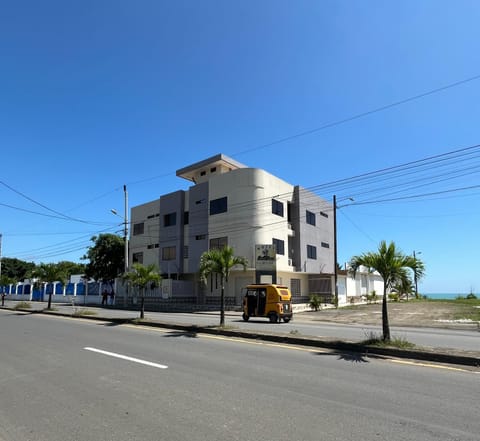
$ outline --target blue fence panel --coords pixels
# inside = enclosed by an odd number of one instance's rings
[[[33,291],[32,296],[32,300],[35,301],[43,301],[44,299],[43,289],[41,288],[34,288]]]
[[[78,283],[77,286],[76,296],[80,295],[84,295],[85,293],[85,287],[84,283]]]
[[[93,295],[97,296],[99,295],[99,291],[100,285],[98,282],[89,282],[88,285],[88,295]]]

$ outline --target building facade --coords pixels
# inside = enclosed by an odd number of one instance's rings
[[[334,243],[333,208],[332,204],[300,186],[290,184],[261,169],[248,167],[224,155],[220,154],[178,170],[176,175],[193,183],[187,191],[181,190],[162,195],[159,199],[131,208],[130,263],[156,264],[165,279],[181,280],[191,284],[191,300],[200,303],[216,303],[220,290],[218,281],[211,278],[205,286],[198,278],[200,257],[204,251],[226,245],[233,247],[236,255],[245,257],[250,262],[247,271],[240,270],[232,271],[226,294],[227,303],[239,305],[242,297],[242,288],[253,282],[279,283],[289,286],[296,301],[307,301],[310,294],[319,294],[327,297],[332,295],[332,276],[334,269]],[[174,292],[163,296],[175,296]]]

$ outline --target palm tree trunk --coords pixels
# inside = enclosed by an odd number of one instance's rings
[[[387,291],[385,283],[384,285],[384,289],[382,305],[382,318],[383,336],[383,340],[386,341],[390,341],[390,333],[388,316],[387,301]]]
[[[140,319],[144,319],[144,289],[142,289],[141,301],[140,312]]]
[[[220,304],[221,302],[220,309],[220,326],[224,326],[225,322],[225,306],[224,287],[224,278],[222,275],[221,280],[221,299]]]

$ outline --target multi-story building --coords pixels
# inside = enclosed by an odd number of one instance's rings
[[[224,155],[219,154],[176,171],[177,176],[189,180],[193,185],[186,191],[181,190],[161,196],[156,200],[131,208],[130,262],[157,265],[164,278],[171,279],[177,288],[163,296],[185,296],[198,303],[216,303],[221,288],[213,277],[204,286],[198,278],[199,261],[203,252],[213,247],[232,246],[236,255],[246,257],[250,263],[247,270],[240,269],[231,273],[226,293],[227,303],[239,305],[241,301],[241,289],[250,283],[259,282],[287,284],[291,289],[295,301],[306,301],[311,293],[332,295],[332,275],[334,271],[334,232],[332,204],[300,186],[290,184],[261,169],[248,167]],[[177,281],[185,281],[183,290]]]

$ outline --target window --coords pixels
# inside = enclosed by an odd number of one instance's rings
[[[202,235],[197,235],[195,236],[195,240],[205,240],[206,238],[206,234],[200,234]]]
[[[176,248],[175,246],[172,246],[168,247],[163,247],[162,250],[162,260],[175,260],[176,258]]]
[[[212,173],[216,172],[216,167],[212,167],[210,170],[211,174]]]
[[[210,215],[213,215],[223,213],[227,211],[227,197],[217,199],[213,200],[210,201]]]
[[[155,213],[155,214],[148,215],[147,218],[148,219],[152,219],[156,217],[159,217],[159,213]]]
[[[307,245],[307,257],[310,259],[317,259],[317,251],[316,247],[311,245]]]
[[[328,218],[329,217],[327,213],[321,211],[320,214],[322,216],[326,218]]]
[[[183,253],[183,258],[187,259],[189,256],[189,248],[188,246],[184,246]]]
[[[137,223],[133,225],[133,235],[139,235],[144,234],[144,222],[140,222],[142,223]]]
[[[321,246],[324,248],[330,248],[330,247],[329,243],[325,242],[321,242]]]
[[[143,264],[143,252],[139,252],[137,253],[133,253],[132,258],[133,263],[138,263]]]
[[[219,237],[221,238],[216,238],[210,239],[210,244],[209,248],[212,249],[221,249],[225,246],[228,245],[228,238],[226,237]]]
[[[174,213],[171,213],[164,215],[164,227],[167,227],[176,225],[176,212],[172,212]]]
[[[205,176],[206,175],[206,171],[201,171],[200,176]]]
[[[315,213],[311,212],[307,210],[306,211],[306,220],[307,224],[315,226],[316,224],[316,218]]]
[[[205,202],[205,199],[199,199],[201,200],[196,200],[195,203],[197,205],[199,205]]]
[[[147,249],[150,249],[159,248],[159,244],[157,243],[155,244],[151,244],[147,246]]]
[[[272,200],[272,213],[282,217],[284,216],[284,208],[283,203],[277,200],[273,199]]]
[[[184,225],[188,225],[189,223],[189,213],[190,212],[186,211],[184,213],[184,218],[183,223]]]
[[[284,241],[282,240],[277,239],[273,238],[272,241],[273,244],[275,248],[277,254],[282,255],[286,254],[285,253],[284,248]]]

